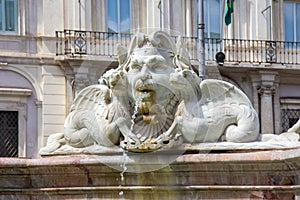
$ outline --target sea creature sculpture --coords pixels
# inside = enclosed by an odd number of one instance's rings
[[[148,152],[177,145],[186,143],[190,144],[212,142],[252,142],[258,140],[259,134],[259,122],[257,114],[246,95],[237,87],[225,81],[209,79],[201,80],[193,70],[191,66],[189,57],[180,38],[176,45],[167,33],[159,31],[149,35],[137,33],[133,38],[127,51],[124,47],[118,46],[118,52],[119,64],[118,68],[107,71],[100,79],[99,84],[86,87],[78,94],[65,121],[65,134],[55,134],[49,137],[48,144],[40,151],[50,153],[64,145],[80,148],[96,145],[108,148],[114,146],[135,152]]]

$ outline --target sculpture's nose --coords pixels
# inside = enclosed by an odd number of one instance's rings
[[[147,65],[143,65],[143,67],[141,71],[141,79],[144,81],[148,79],[152,79],[152,76],[149,70]]]

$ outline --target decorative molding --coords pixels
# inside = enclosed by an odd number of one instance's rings
[[[39,83],[38,82],[35,77],[31,76],[33,75],[29,73],[18,67],[13,66],[9,65],[10,66],[0,66],[0,71],[3,70],[10,70],[19,74],[29,81],[32,86],[34,89],[37,96],[36,98],[41,101],[43,100],[43,97],[42,90]]]
[[[0,88],[0,95],[4,95],[19,96],[31,96],[32,94],[32,90],[28,89],[14,88]]]
[[[299,104],[300,107],[300,98],[280,98],[280,103],[285,104]]]
[[[276,91],[275,87],[271,86],[260,86],[258,89],[258,93],[261,95],[274,95]]]

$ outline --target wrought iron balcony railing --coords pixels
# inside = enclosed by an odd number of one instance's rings
[[[63,31],[56,31],[56,55],[68,55],[72,56],[79,55],[88,55],[111,56],[116,56],[116,44],[122,45],[126,47],[128,46],[131,38],[131,34],[121,33],[123,34],[103,32],[86,31],[68,30]]]
[[[216,53],[221,52],[225,53],[225,62],[232,62],[239,63],[243,62],[248,63],[270,63],[287,64],[300,65],[300,42],[269,41],[261,40],[228,39],[227,39],[205,38],[205,57],[206,61],[214,61]],[[119,44],[128,47],[132,36],[130,33],[117,33],[101,32],[87,31],[66,30],[62,31],[56,31],[56,55],[67,55],[69,56],[84,55],[103,56],[116,57],[116,44]],[[184,42],[192,60],[197,60],[197,37],[183,37]],[[174,37],[176,42],[177,37]]]
[[[271,41],[259,40],[232,39],[220,39],[206,38],[205,41],[206,60],[212,60],[215,58],[213,56],[218,52],[222,52],[226,55],[225,60],[227,62],[235,62],[242,63],[240,62],[251,63],[268,63],[287,64],[300,65],[300,42]]]
[[[56,31],[56,55],[67,55],[69,56],[84,55],[105,56],[116,57],[116,44],[119,44],[123,46],[128,47],[131,40],[132,34],[128,33],[121,33],[101,32],[87,31],[67,30],[62,31]],[[193,37],[183,37],[186,47],[187,47],[192,59],[196,59],[196,44],[197,38]],[[173,37],[176,43],[177,37]]]

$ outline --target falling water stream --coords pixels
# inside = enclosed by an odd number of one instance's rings
[[[125,180],[124,173],[126,172],[127,168],[126,164],[127,158],[127,154],[129,142],[128,137],[129,136],[125,137],[125,141],[126,147],[127,148],[123,149],[123,161],[121,165],[122,171],[120,173],[120,184],[119,186],[120,188],[125,185]],[[138,107],[142,100],[146,95],[148,93],[144,92],[136,99],[134,109],[133,115],[131,117],[131,124],[130,131],[132,134],[135,123],[136,116],[138,112]],[[122,189],[119,193],[120,198],[123,199],[124,195],[124,191]]]

